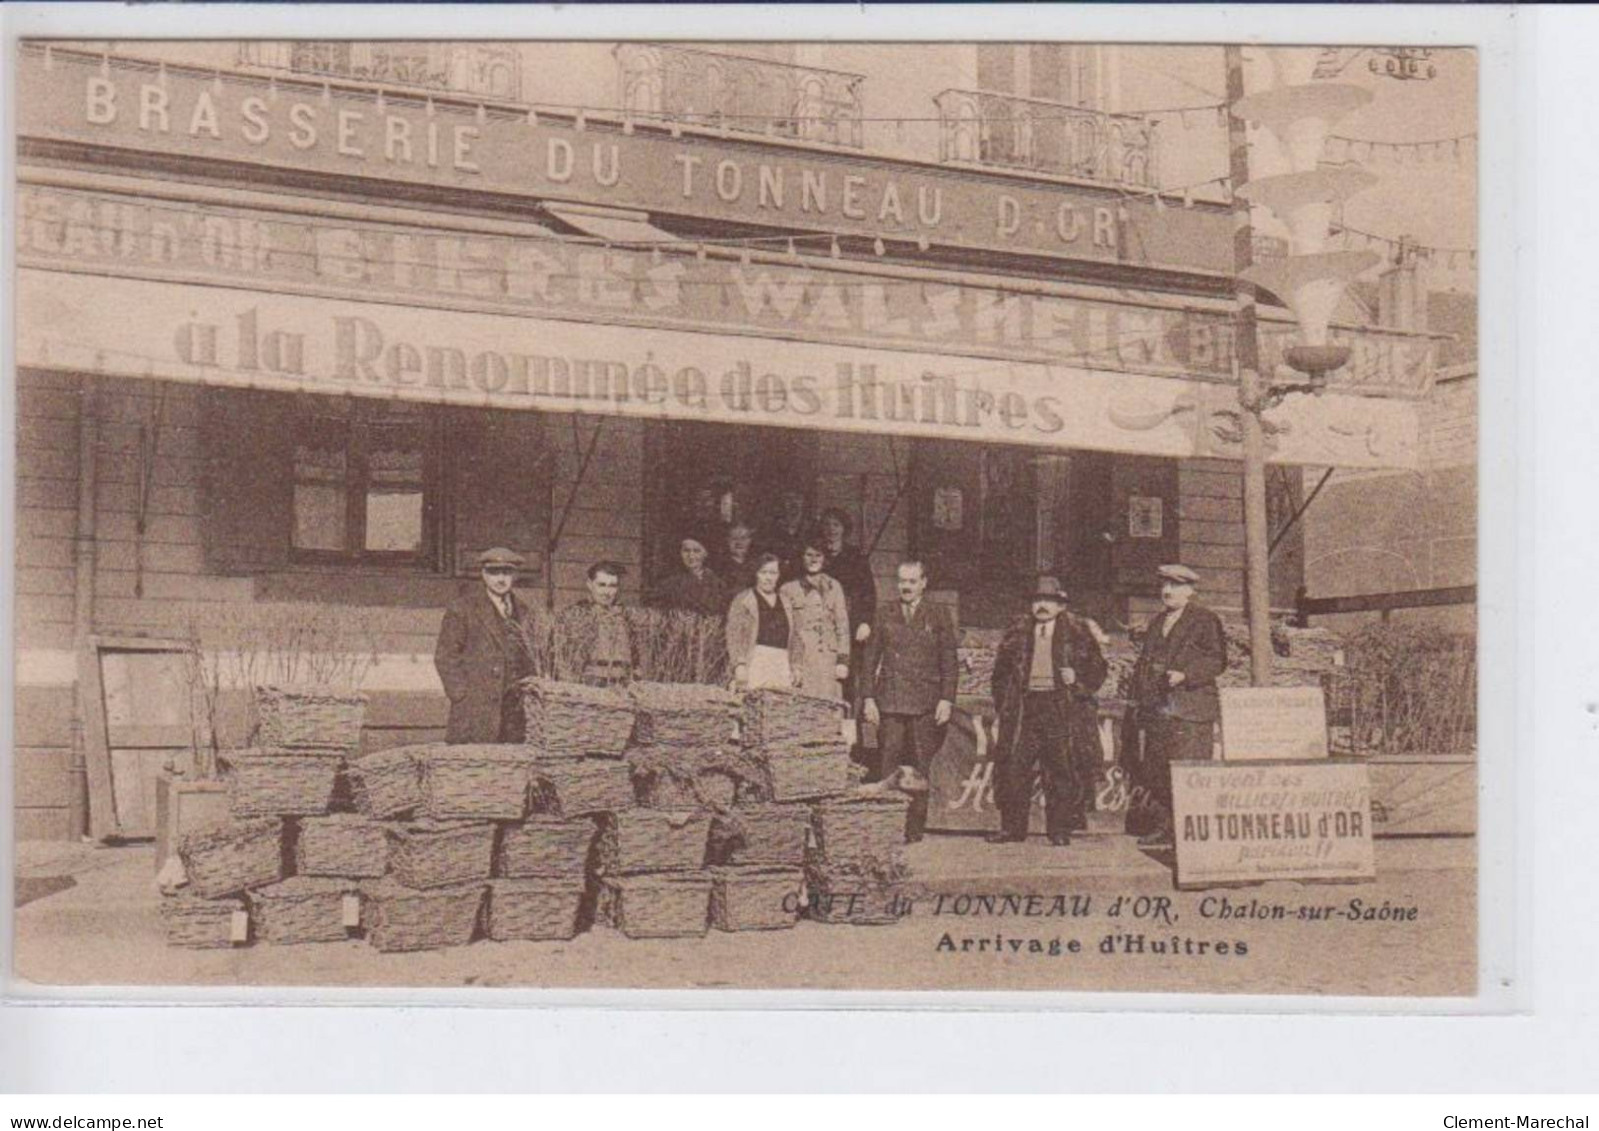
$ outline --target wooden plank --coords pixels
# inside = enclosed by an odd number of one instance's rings
[[[26,595],[59,596],[74,594],[75,589],[75,570],[65,568],[23,567],[16,570],[16,593]]]
[[[132,513],[108,512],[98,515],[97,538],[102,541],[142,541],[147,545],[156,543],[201,545],[201,528],[197,515],[150,514],[142,540],[137,534],[135,518]]]
[[[19,480],[33,478],[76,480],[78,469],[76,450],[50,449],[31,446],[17,450],[16,473]]]
[[[83,718],[84,746],[88,783],[89,834],[96,840],[102,840],[119,832],[104,703],[104,690],[98,648],[92,643],[78,653],[78,673],[77,692]]]
[[[1418,835],[1471,835],[1477,831],[1478,783],[1476,760],[1469,757],[1441,757],[1422,759],[1373,759],[1369,764],[1372,783],[1374,832],[1379,836]]]
[[[19,478],[16,485],[16,498],[18,507],[42,507],[62,509],[75,507],[77,502],[78,485],[75,479],[39,478]]]
[[[1222,499],[1203,497],[1181,497],[1178,504],[1180,521],[1194,519],[1213,522],[1242,522],[1242,507],[1240,501],[1233,499]]]
[[[1185,547],[1192,545],[1243,545],[1245,540],[1245,531],[1242,522],[1220,522],[1185,519],[1180,523],[1179,532],[1180,544]]]
[[[15,828],[15,839],[21,841],[66,841],[74,839],[70,816],[70,810],[64,807],[19,807],[14,810]]]
[[[1300,603],[1300,611],[1306,615],[1349,613],[1472,604],[1476,602],[1476,585],[1466,585],[1451,587],[1324,598],[1305,598]]]
[[[1227,569],[1242,569],[1245,565],[1244,546],[1237,545],[1189,544],[1185,542],[1182,547],[1182,563],[1198,570],[1203,570],[1209,567],[1219,567]]]
[[[194,575],[204,571],[204,551],[198,544],[153,543],[147,541],[142,547],[142,554],[136,558],[137,547],[131,542],[99,542],[97,546],[97,562],[104,571],[133,571],[137,559],[146,571],[173,574]]]
[[[150,492],[146,502],[146,515],[198,515],[200,511],[199,488],[192,486],[157,486]],[[103,515],[114,512],[136,513],[139,501],[137,482],[100,481],[97,488],[97,501]]]
[[[64,623],[42,623],[30,625],[16,625],[15,646],[20,649],[43,649],[72,650],[74,639],[74,625]]]
[[[16,749],[13,774],[14,804],[19,807],[66,807],[70,805],[72,779],[70,773],[71,749],[64,747],[48,748],[26,747]]]
[[[76,421],[79,411],[79,396],[75,390],[19,387],[17,391],[17,418],[50,418]]]
[[[50,417],[19,415],[16,423],[19,454],[22,449],[71,452],[76,463],[76,448],[79,429],[76,419],[62,419]]]
[[[74,619],[74,598],[70,596],[28,594],[18,596],[13,605],[16,621],[20,624],[61,623],[72,623]]]
[[[18,539],[41,537],[72,539],[76,533],[77,513],[74,508],[19,508],[16,513],[16,535]]]
[[[96,572],[96,594],[102,597],[134,598],[136,581],[142,582],[144,600],[182,600],[206,602],[226,602],[249,603],[254,597],[254,581],[250,578],[213,577],[188,573],[174,573],[147,569],[141,572],[101,569]]]
[[[19,568],[26,566],[56,568],[70,568],[74,565],[73,543],[70,539],[37,537],[18,538],[15,548],[15,562]]]
[[[1180,466],[1178,476],[1179,495],[1187,497],[1205,496],[1242,500],[1242,474],[1192,469]]]

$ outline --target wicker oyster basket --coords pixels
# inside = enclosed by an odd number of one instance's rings
[[[599,916],[628,938],[661,938],[702,937],[707,933],[711,879],[707,873],[675,872],[606,877],[602,882],[599,901]]]
[[[501,829],[495,864],[496,874],[501,877],[517,878],[582,876],[586,870],[598,829],[594,819],[583,817],[571,819],[535,816],[517,824],[504,825]]]
[[[191,948],[226,948],[236,944],[233,932],[234,916],[245,914],[245,903],[239,898],[205,899],[189,895],[179,894],[163,898],[159,908],[169,946]]]
[[[629,743],[635,724],[635,707],[626,693],[617,689],[544,679],[535,677],[521,682],[528,745],[546,754],[574,756],[620,756]]]
[[[478,882],[421,890],[405,887],[391,877],[370,883],[362,889],[362,925],[368,942],[379,951],[417,951],[465,945],[471,941],[477,929],[487,884]]]
[[[530,750],[520,745],[440,745],[427,747],[419,758],[421,765],[421,813],[432,820],[519,820],[526,812],[528,801]]]
[[[495,826],[486,822],[446,822],[417,821],[397,826],[388,826],[390,871],[395,879],[408,888],[425,889],[486,880],[491,873]]]
[[[350,763],[348,773],[353,803],[358,811],[371,818],[391,819],[410,813],[421,803],[420,768],[416,755],[426,747],[407,746],[391,748],[361,756]]]
[[[387,869],[389,849],[386,828],[380,823],[358,814],[341,814],[300,818],[295,842],[295,872],[302,876],[365,878],[382,876]]]
[[[816,853],[823,861],[836,862],[864,859],[894,859],[903,849],[910,798],[896,792],[878,792],[867,795],[854,795],[831,798],[817,802],[811,808]]]
[[[328,812],[333,804],[344,759],[342,751],[327,749],[253,748],[225,752],[222,756],[226,769],[232,814],[237,817],[315,815]]]
[[[587,889],[583,877],[544,876],[527,878],[503,878],[490,881],[485,928],[488,937],[497,941],[522,940],[562,940],[574,938],[578,932],[581,907]]]
[[[178,852],[193,893],[206,900],[240,893],[248,888],[273,883],[283,877],[282,821],[274,818],[236,822],[188,834],[179,841]]]
[[[345,896],[357,895],[358,886],[352,881],[302,876],[295,876],[275,884],[251,890],[248,894],[255,936],[259,941],[277,944],[286,944],[339,941],[350,937],[345,914]]]
[[[723,931],[769,930],[793,928],[799,916],[804,877],[801,868],[776,866],[724,867],[710,868],[712,880],[710,911],[712,925]]]
[[[597,853],[600,873],[614,875],[644,872],[695,871],[705,866],[711,814],[699,809],[668,810],[636,808],[617,812],[602,818]]]
[[[281,748],[307,747],[352,750],[359,746],[367,697],[359,691],[333,689],[316,685],[259,685],[253,688],[253,705],[258,743],[263,746]]]
[[[810,810],[805,804],[755,803],[736,805],[716,815],[711,835],[713,856],[720,863],[735,865],[801,865],[804,860],[811,820]]]

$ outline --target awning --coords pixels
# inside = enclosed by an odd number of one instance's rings
[[[517,316],[386,302],[368,302],[18,268],[16,360],[21,366],[205,384],[652,419],[676,419],[966,440],[1177,457],[1239,458],[1236,392],[1226,384],[1064,365],[958,358],[933,353]],[[1267,458],[1279,463],[1372,468],[1414,468],[1419,458],[1416,402],[1328,392],[1323,397],[1293,397],[1273,411]]]
[[[649,223],[647,212],[571,203],[545,203],[544,212],[569,225],[609,243],[625,245],[651,245],[683,242],[674,235]]]

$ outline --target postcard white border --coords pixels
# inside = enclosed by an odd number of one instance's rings
[[[789,1080],[789,1086],[870,1084],[874,1064],[830,1035],[846,1015],[852,1030],[876,1030],[887,1047],[922,1048],[942,1033],[954,1044],[921,1063],[950,1082],[986,1066],[995,1082],[1010,1075],[983,1036],[1014,1026],[1004,1045],[1018,1046],[1026,1033],[1051,1033],[1059,1084],[1155,1085],[1107,1055],[1125,1039],[1144,1043],[1151,1064],[1181,1070],[1167,1082],[1217,1085],[1225,1078],[1292,1082],[1330,1077],[1308,1070],[1316,1053],[1287,1062],[1283,1027],[1301,1022],[1342,1033],[1324,1046],[1326,1056],[1377,1064],[1381,1047],[1413,1049],[1418,1027],[1448,1029],[1435,1015],[1527,1011],[1557,997],[1560,989],[1533,984],[1533,835],[1549,832],[1534,818],[1533,737],[1533,599],[1553,567],[1531,558],[1533,476],[1555,452],[1535,411],[1534,384],[1556,379],[1528,338],[1539,294],[1525,237],[1534,207],[1560,186],[1534,182],[1535,75],[1545,52],[1562,48],[1554,12],[1500,8],[1079,7],[877,8],[802,6],[757,9],[625,7],[541,9],[401,7],[381,9],[385,37],[602,38],[633,37],[896,39],[956,38],[1222,42],[1240,38],[1279,42],[1402,42],[1478,46],[1480,66],[1480,303],[1496,316],[1481,318],[1480,649],[1484,698],[1480,724],[1482,805],[1479,836],[1480,996],[1472,1000],[1092,993],[901,993],[237,989],[49,991],[56,1003],[297,1005],[299,1010],[167,1010],[161,1028],[235,1033],[231,1050],[272,1047],[281,1066],[329,1078],[294,1033],[346,1034],[355,1048],[390,1030],[472,1028],[512,1034],[525,1006],[541,1006],[537,1039],[567,1082],[603,1086],[602,1064],[568,1062],[560,1050],[577,1024],[589,1040],[626,1032],[626,1042],[672,1029],[678,1046],[628,1071],[667,1086],[708,1078],[683,1061],[698,1040],[748,1052],[771,1042],[832,1067],[833,1074]],[[23,34],[118,38],[356,33],[381,10],[358,6],[316,8],[194,7],[127,9],[109,5],[11,5],[3,12],[7,57]],[[27,1018],[30,1047],[68,1055],[49,1035],[88,1021],[122,1037],[120,1078],[168,1087],[179,1075],[133,1034],[150,1011],[11,1005],[4,1013]],[[482,1086],[494,1055],[469,1061],[464,1043],[455,1065]],[[1595,858],[1572,828],[1563,837],[1568,868]],[[71,1081],[47,1057],[26,1057],[42,1080]],[[11,711],[11,657],[0,672],[0,706]],[[391,1051],[412,1060],[428,1050],[407,1035]],[[3,892],[10,896],[11,844],[0,844]],[[12,150],[5,150],[6,217],[9,231]],[[1374,1019],[1350,1014],[1410,1015],[1373,1031]],[[12,338],[8,305],[2,334],[9,375]],[[0,782],[0,807],[10,813],[10,772]],[[10,628],[11,559],[7,556],[5,626]],[[4,409],[15,414],[14,382],[6,381]],[[7,444],[2,465],[14,483],[14,451]],[[327,1005],[386,1006],[382,1009],[317,1009]],[[1542,709],[1554,687],[1545,684],[1535,700]],[[389,1083],[427,1080],[427,1070]],[[889,1078],[911,1067],[896,1058]],[[1263,1016],[1311,1011],[1314,1017]],[[1540,851],[1545,868],[1562,867]]]

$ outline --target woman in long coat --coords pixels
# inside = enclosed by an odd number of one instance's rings
[[[780,593],[792,613],[792,631],[798,639],[797,658],[797,686],[808,695],[834,699],[842,699],[842,680],[847,677],[850,654],[850,628],[846,597],[840,583],[823,571],[825,553],[818,540],[809,540],[801,552],[802,576],[781,586]]]
[[[793,630],[794,612],[779,592],[780,561],[775,554],[762,554],[755,572],[755,585],[738,593],[729,607],[725,629],[728,656],[735,686],[745,690],[764,688],[792,689],[798,680],[799,636]]]

